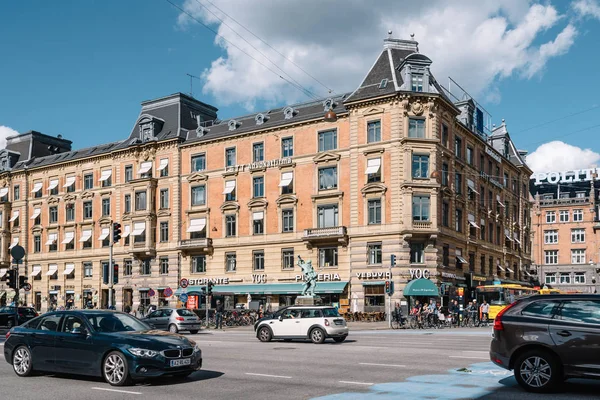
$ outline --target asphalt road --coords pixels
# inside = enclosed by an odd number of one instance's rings
[[[235,329],[205,333],[192,336],[203,348],[204,369],[183,380],[163,379],[120,389],[113,388],[101,380],[69,376],[38,375],[28,378],[18,378],[7,363],[0,359],[0,397],[13,400],[46,398],[66,400],[97,399],[245,399],[310,399],[317,398],[327,400],[384,399],[540,399],[541,397],[523,392],[517,385],[511,373],[496,367],[488,361],[487,354],[491,332],[489,328],[419,331],[390,331],[386,330],[352,331],[347,341],[341,344],[327,343],[318,346],[308,342],[282,342],[260,343],[248,329]],[[546,399],[597,399],[600,383],[581,381],[566,384],[561,393],[542,397]]]

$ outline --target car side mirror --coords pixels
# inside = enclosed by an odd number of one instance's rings
[[[281,315],[278,317],[279,321],[283,321],[283,316]]]
[[[83,328],[73,328],[71,332],[71,334],[76,335],[78,335],[82,336],[87,335],[87,331]]]

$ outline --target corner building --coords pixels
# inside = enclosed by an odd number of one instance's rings
[[[516,150],[504,122],[498,127],[489,127],[482,108],[472,99],[454,101],[452,92],[443,88],[430,73],[431,60],[418,52],[416,41],[385,39],[383,49],[362,83],[354,92],[317,101],[278,108],[225,121],[217,120],[217,109],[181,93],[142,103],[142,110],[128,138],[120,142],[18,162],[6,175],[10,195],[20,186],[20,199],[8,202],[4,213],[11,240],[26,244],[27,256],[23,267],[32,278],[33,288],[30,300],[43,310],[72,298],[77,307],[90,300],[100,306],[107,305],[108,287],[102,284],[102,265],[108,261],[107,230],[112,220],[123,223],[126,238],[115,246],[115,258],[119,266],[119,282],[115,286],[117,308],[151,304],[177,304],[177,293],[189,294],[188,306],[198,306],[200,288],[210,279],[228,308],[241,304],[274,308],[294,303],[302,288],[302,273],[296,264],[298,256],[311,261],[319,275],[317,291],[323,302],[351,311],[387,311],[387,305],[420,295],[409,283],[422,280],[439,291],[444,303],[461,293],[465,301],[476,285],[495,281],[520,282],[530,263],[530,215],[527,186],[531,172],[524,162],[525,154]],[[392,298],[383,293],[386,279],[396,283]],[[390,271],[390,255],[397,255],[397,265]],[[18,211],[18,227],[7,219]],[[188,279],[189,287],[178,288],[182,278]],[[166,288],[174,289],[175,296],[164,296]]]

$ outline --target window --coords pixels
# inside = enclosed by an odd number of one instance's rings
[[[111,170],[104,170],[106,171],[102,171],[102,175],[100,179],[102,183],[101,184],[102,187],[110,187],[112,184],[112,174]]]
[[[455,156],[458,158],[462,158],[462,140],[459,136],[455,137]]]
[[[411,243],[410,248],[410,260],[411,264],[423,264],[424,262],[424,249],[425,247],[423,243]]]
[[[50,207],[49,208],[49,223],[57,223],[58,221],[58,207],[54,206]]]
[[[338,251],[335,247],[333,248],[319,248],[319,268],[328,267],[338,267]]]
[[[264,261],[264,251],[260,250],[262,251],[253,251],[253,270],[256,271],[264,271],[265,266]]]
[[[558,264],[558,250],[545,250],[545,264],[548,265]]]
[[[281,180],[279,186],[280,186],[282,190],[281,194],[290,194],[294,193],[293,176],[293,172],[284,172],[281,176]]]
[[[72,203],[68,203],[65,205],[66,221],[69,222],[74,221],[75,219],[75,205]]]
[[[443,247],[443,260],[442,262],[444,267],[449,267],[450,263],[449,262],[449,246],[448,244],[444,244]]]
[[[93,173],[89,173],[84,175],[84,190],[89,190],[93,189]]]
[[[52,331],[57,332],[59,323],[62,316],[61,314],[54,314],[46,317],[43,317],[39,323],[38,328],[38,330],[47,331]]]
[[[146,198],[147,192],[145,191],[137,191],[139,192],[135,192],[135,210],[138,211],[145,211],[147,208],[147,201],[146,203],[147,196]]]
[[[226,167],[232,167],[236,165],[236,149],[234,148],[229,148],[225,150],[225,159]]]
[[[282,210],[282,231],[285,232],[293,232],[294,230],[294,213],[293,209],[284,209],[286,210]]]
[[[49,194],[52,195],[58,195],[58,179],[54,179],[56,180],[50,180]]]
[[[234,215],[226,215],[225,219],[226,227],[226,237],[232,237],[236,235],[236,215],[232,214]]]
[[[409,137],[414,138],[425,138],[425,120],[423,119],[410,118],[409,121]]]
[[[125,167],[124,174],[125,182],[130,182],[132,179],[133,181],[133,167],[132,165],[128,165],[126,166]]]
[[[167,257],[160,257],[159,262],[160,270],[160,274],[163,275],[167,275],[169,272],[169,258]]]
[[[253,180],[253,197],[257,198],[258,197],[264,197],[264,177],[260,176],[261,177],[254,177]]]
[[[558,230],[546,230],[548,231],[544,231],[544,243],[547,244],[554,244],[558,243]]]
[[[449,167],[447,163],[443,163],[442,166],[442,177],[441,181],[442,186],[443,186],[447,187],[449,183]]]
[[[260,142],[262,143],[257,143],[253,144],[253,162],[259,162],[264,161],[264,143]]]
[[[585,284],[586,282],[586,276],[584,272],[575,272],[574,275],[574,283],[577,284]]]
[[[133,266],[132,261],[131,259],[128,259],[124,260],[124,268],[123,275],[126,276],[131,276],[133,271]]]
[[[456,209],[455,212],[455,230],[458,232],[462,232],[463,230],[463,214],[461,209]]]
[[[262,212],[253,212],[253,232],[255,235],[264,233],[264,212],[260,211]]]
[[[206,169],[206,158],[205,154],[200,154],[198,155],[193,155],[191,158],[191,171],[194,172],[202,171]]]
[[[83,230],[82,232],[82,236],[80,240],[83,244],[82,249],[87,249],[92,248],[92,243],[91,239],[92,235],[92,230]]]
[[[318,228],[337,227],[338,225],[338,205],[336,204],[334,205],[328,205],[318,206],[317,210],[318,222]]]
[[[570,284],[571,282],[571,277],[570,273],[560,273],[559,276],[559,283],[562,284]]]
[[[226,263],[226,272],[236,272],[237,265],[236,258],[236,253],[234,252],[229,252],[231,253],[226,253],[225,257]]]
[[[546,214],[546,223],[555,223],[556,221],[556,215],[555,211],[547,211]]]
[[[206,256],[204,255],[200,255],[198,256],[192,256],[191,259],[191,265],[192,273],[205,273],[206,271]]]
[[[417,155],[413,154],[412,159],[412,178],[427,179],[429,176],[428,170],[429,160],[429,155]]]
[[[469,146],[467,146],[466,151],[467,162],[469,165],[473,165],[474,159],[473,155],[474,153],[473,148]]]
[[[13,201],[17,201],[20,200],[20,185],[15,185],[13,188]]]
[[[555,309],[559,303],[558,301],[538,301],[530,304],[523,309],[521,313],[522,315],[535,317],[542,318],[552,318]]]
[[[572,229],[571,232],[571,242],[574,243],[584,243],[585,241],[585,229]]]
[[[141,263],[141,267],[140,274],[143,275],[151,275],[151,269],[150,260],[143,260]]]
[[[169,207],[169,190],[165,188],[160,190],[159,201],[159,203],[160,209],[168,209]]]
[[[332,131],[319,132],[318,136],[318,140],[319,152],[328,151],[337,149],[337,130],[330,130]]]
[[[481,240],[485,240],[486,238],[486,230],[485,221],[482,220],[483,223],[480,225],[480,238]]]
[[[462,173],[461,173],[458,171],[456,171],[455,174],[455,190],[456,194],[462,194],[463,190],[462,189],[463,185],[462,180]]]
[[[381,182],[381,158],[376,158],[372,159],[367,159],[367,168],[365,172],[367,176],[367,182],[371,183],[372,182]]]
[[[565,301],[562,306],[557,316],[560,320],[573,322],[576,323],[581,323],[592,324],[596,326],[600,323],[600,302],[591,300],[574,300],[572,301]]]
[[[329,167],[320,169],[318,174],[319,178],[319,190],[337,189],[337,167]]]
[[[91,278],[93,275],[93,266],[92,262],[84,262],[83,264],[84,278]]]
[[[369,243],[367,244],[368,254],[368,264],[371,265],[375,265],[382,264],[382,244],[380,243]]]
[[[561,210],[559,216],[559,221],[562,222],[569,222],[569,211],[567,210]]]
[[[195,186],[191,188],[191,198],[192,206],[206,205],[206,195],[205,188],[204,184],[199,186]]]
[[[509,175],[506,173],[504,173],[504,177],[503,186],[506,187],[507,187],[509,179]]]
[[[585,249],[572,249],[571,252],[571,263],[574,264],[586,264]]]
[[[33,237],[34,241],[34,253],[38,253],[41,252],[41,237],[40,235],[36,235]]]
[[[444,227],[449,227],[449,203],[445,202],[443,202],[442,205],[442,223]]]
[[[414,195],[412,201],[413,221],[429,221],[430,209],[430,196],[422,196]]]
[[[124,213],[130,213],[131,211],[131,196],[130,194],[126,194],[124,197]]]
[[[449,132],[448,127],[444,124],[442,124],[442,130],[441,135],[442,145],[446,147],[447,149],[449,146]]]
[[[49,247],[48,251],[53,252],[57,251],[57,244],[58,234],[56,233],[49,233],[48,235],[48,239],[46,243]]]
[[[411,76],[411,90],[415,92],[423,92],[423,74],[412,73]]]
[[[283,138],[282,141],[282,157],[284,158],[293,156],[293,140],[292,136],[287,138]]]
[[[160,160],[159,168],[158,168],[160,172],[160,177],[167,177],[169,174],[169,169],[168,165],[169,161],[168,157]]]
[[[83,203],[83,218],[85,219],[89,219],[93,218],[92,202],[91,201],[87,201]]]
[[[235,201],[236,199],[236,183],[235,179],[230,181],[226,181],[225,184],[225,189],[223,193],[227,196],[225,196],[226,201]]]
[[[102,201],[102,216],[110,216],[111,213],[110,198],[103,198]]]
[[[368,224],[381,224],[381,199],[371,199],[369,200],[368,201]]]
[[[370,285],[364,286],[364,293],[365,311],[370,310],[382,310],[385,306],[385,287],[382,283],[381,285]]]
[[[160,222],[160,233],[159,238],[160,236],[160,242],[168,242],[169,240],[169,225],[168,221],[164,221]]]
[[[573,221],[575,222],[579,222],[583,221],[583,210],[581,209],[574,209],[573,212]]]
[[[367,123],[367,142],[370,143],[377,142],[381,141],[381,122],[379,121],[372,121]]]
[[[585,198],[585,192],[576,192],[576,196],[574,197],[579,198]]]
[[[111,239],[110,236],[110,228],[102,228],[101,236],[100,239],[102,239],[102,247],[109,247]]]
[[[282,252],[282,269],[285,270],[293,270],[295,266],[294,261],[294,249],[283,249]]]

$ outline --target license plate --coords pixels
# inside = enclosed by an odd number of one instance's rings
[[[171,367],[175,367],[189,365],[191,364],[191,359],[188,358],[184,359],[170,360],[170,365]]]

